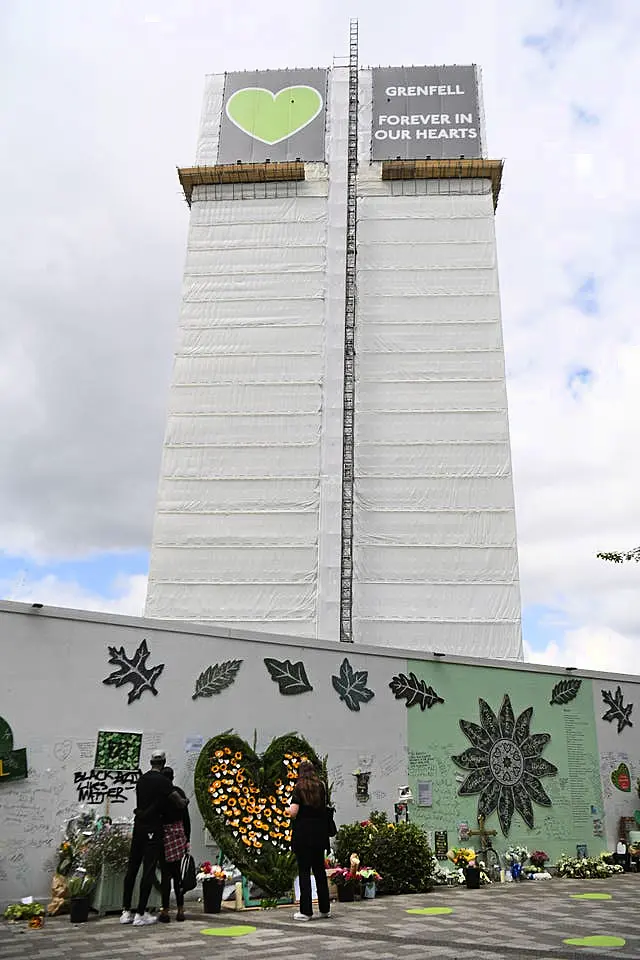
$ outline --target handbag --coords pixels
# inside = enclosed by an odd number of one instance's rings
[[[326,809],[328,833],[329,837],[335,837],[338,831],[335,821],[335,808],[327,805]]]
[[[197,884],[195,862],[193,856],[189,853],[185,853],[182,858],[180,868],[181,887],[183,892],[187,892],[196,888]]]

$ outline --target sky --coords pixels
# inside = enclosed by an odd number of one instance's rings
[[[497,226],[526,651],[532,661],[633,673],[640,637],[640,566],[606,564],[595,557],[597,550],[629,549],[640,543],[640,499],[637,492],[640,399],[640,330],[636,307],[640,257],[640,131],[637,118],[637,78],[640,73],[640,4],[635,0],[465,0],[391,7],[376,0],[353,0],[347,11],[339,0],[310,0],[300,8],[247,0],[240,8],[202,0],[4,0],[0,5],[0,512],[0,598],[141,615],[189,218],[175,170],[193,163],[205,75],[226,70],[328,65],[348,52],[348,16],[359,17],[361,64],[479,63],[482,70],[489,156],[506,160]]]

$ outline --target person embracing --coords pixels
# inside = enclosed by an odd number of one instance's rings
[[[189,849],[191,830],[190,816],[187,807],[180,808],[173,804],[165,806],[163,813],[164,844],[161,862],[161,886],[162,908],[158,917],[159,922],[170,923],[169,913],[171,884],[173,880],[177,909],[176,920],[180,922],[185,921],[184,906],[184,895],[181,878],[181,862],[184,855]],[[161,772],[173,785],[174,770],[166,765]],[[174,785],[174,790],[187,802],[187,796],[180,787]]]
[[[319,917],[330,918],[330,898],[325,866],[325,852],[329,847],[329,836],[326,788],[311,762],[303,761],[298,767],[298,776],[287,813],[292,822],[292,850],[296,856],[300,886],[300,897],[299,912],[294,913],[294,920],[307,921],[313,918],[311,871],[315,877],[318,899]]]

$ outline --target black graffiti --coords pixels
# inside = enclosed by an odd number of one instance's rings
[[[98,805],[108,800],[112,803],[125,803],[129,798],[130,792],[134,790],[141,771],[119,771],[97,770],[92,769],[91,771],[75,771],[74,776],[74,783],[78,796],[78,802],[93,805]]]

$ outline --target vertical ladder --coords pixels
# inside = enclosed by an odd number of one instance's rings
[[[353,524],[355,371],[356,260],[358,129],[358,19],[351,19],[350,26],[348,108],[346,257],[345,290],[345,324],[343,402],[343,442],[342,475],[340,622],[340,641],[353,643],[352,626],[353,570]]]

